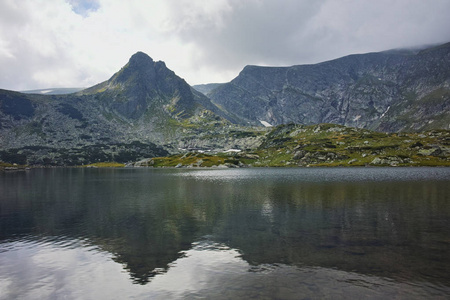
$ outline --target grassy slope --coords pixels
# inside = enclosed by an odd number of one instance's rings
[[[228,166],[248,165],[266,167],[323,166],[450,166],[450,131],[438,130],[421,133],[396,133],[390,134],[330,124],[323,124],[311,126],[306,126],[290,124],[278,126],[268,133],[264,142],[255,151],[233,154],[225,153],[214,155],[195,153],[180,154],[162,158],[155,158],[142,166],[167,167],[183,166],[198,167],[208,167],[228,164]]]
[[[410,166],[450,166],[449,154],[450,146],[450,132],[445,130],[420,133],[395,133],[389,134],[329,124],[322,124],[311,126],[287,125],[278,127],[269,135],[272,135],[256,152],[265,158],[258,162],[262,165],[272,166],[295,165],[306,166],[310,165],[325,166],[344,166],[387,165]]]

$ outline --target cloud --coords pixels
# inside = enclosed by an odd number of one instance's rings
[[[48,71],[48,66],[53,66],[54,74],[68,72],[68,68],[72,67],[70,60],[68,60],[66,49],[70,44],[68,38],[63,34],[71,29],[66,24],[73,22],[77,22],[73,18],[69,5],[59,7],[30,5],[30,2],[4,1],[0,6],[0,48],[0,64],[3,68],[0,72],[0,83],[2,87],[12,87],[21,86],[20,82],[28,83],[33,82],[39,82],[44,72]],[[39,14],[34,12],[39,10]]]
[[[450,20],[442,12],[450,8],[450,2],[443,0],[432,1],[406,0],[390,1],[386,0],[372,1],[358,1],[354,0],[345,2],[328,1],[312,21],[307,35],[303,38],[314,42],[314,36],[319,37],[318,41],[312,43],[315,52],[320,60],[331,54],[344,55],[351,53],[373,51],[380,51],[394,48],[409,47],[438,43],[444,43],[450,41]],[[325,48],[331,46],[334,50],[327,49]]]
[[[450,41],[450,19],[448,15],[450,0],[425,1],[421,0],[374,1],[368,0],[319,0],[315,1],[287,0],[280,1],[262,0],[156,0],[150,1],[128,0],[24,0],[20,1],[2,0],[0,7],[0,88],[20,90],[27,89],[57,87],[87,87],[107,79],[122,67],[135,52],[144,51],[156,60],[162,60],[173,70],[191,84],[229,81],[247,64],[268,65],[288,65],[314,63],[350,54],[446,42]]]
[[[92,6],[83,8],[62,0],[44,1],[25,0],[20,2],[14,1],[3,1],[0,5],[1,17],[0,42],[0,88],[21,90],[48,87],[79,86],[89,86],[107,79],[124,65],[132,54],[140,50],[151,53],[153,47],[159,55],[171,45],[171,38],[162,39],[155,23],[161,21],[157,15],[160,8],[146,4],[146,8],[138,5],[139,1],[99,1],[97,9],[93,11]]]
[[[246,1],[230,0],[226,9],[216,16],[213,20],[202,18],[191,26],[183,26],[180,30],[180,36],[183,41],[195,44],[199,49],[201,56],[197,58],[196,63],[202,63],[202,60],[206,60],[211,64],[215,64],[217,69],[246,64],[267,64],[286,63],[297,56],[301,49],[294,49],[292,45],[299,30],[306,27],[309,21],[319,10],[324,1],[298,1],[294,0],[281,2],[275,1],[262,1],[250,0]]]
[[[229,8],[220,15],[218,25],[208,20],[196,23],[192,26],[183,26],[179,34],[183,41],[197,45],[200,55],[193,60],[196,64],[209,66],[215,72],[240,69],[246,64],[269,65],[288,65],[320,62],[353,53],[358,53],[444,42],[450,41],[450,20],[444,12],[450,9],[450,1],[399,0],[395,1],[362,1],[358,0],[348,1],[259,1],[253,0],[247,1],[229,0]]]

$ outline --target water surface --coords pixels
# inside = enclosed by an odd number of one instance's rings
[[[41,169],[0,174],[0,299],[122,299],[126,298],[143,299],[248,299],[302,299],[319,298],[420,299],[433,297],[450,298],[450,168],[370,168],[258,169],[244,169],[165,170],[159,169]]]

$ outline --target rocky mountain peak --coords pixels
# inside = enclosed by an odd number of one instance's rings
[[[129,61],[120,71],[113,75],[109,81],[113,84],[132,85],[134,86],[136,83],[140,82],[139,86],[142,87],[150,84],[152,89],[154,84],[153,84],[157,78],[156,77],[155,63],[151,57],[146,54],[142,52],[136,52],[129,60]]]
[[[176,75],[173,71],[167,68],[164,62],[160,61],[155,62],[151,57],[142,52],[136,52],[129,60],[127,64],[123,67],[108,80],[104,82],[80,92],[79,95],[96,95],[101,102],[111,110],[128,119],[139,119],[144,115],[153,115],[157,111],[172,114],[170,115],[183,118],[192,116],[197,110],[200,107],[214,111],[219,111],[204,95],[192,92],[191,87],[187,84],[185,80]]]
[[[140,64],[148,62],[153,62],[153,60],[150,56],[143,52],[139,51],[138,51],[130,57],[129,62],[129,64]]]
[[[130,57],[129,61],[125,67],[123,68],[129,69],[133,71],[147,71],[152,69],[161,70],[165,70],[175,74],[168,69],[163,61],[159,61],[155,62],[150,56],[143,52],[139,51]]]

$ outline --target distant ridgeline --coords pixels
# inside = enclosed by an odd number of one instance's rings
[[[287,67],[266,67],[248,66],[231,82],[223,84],[210,84],[192,87],[160,61],[156,62],[142,52],[135,53],[123,68],[108,80],[87,89],[52,89],[31,91],[24,93],[0,90],[0,159],[3,165],[82,165],[110,161],[126,163],[190,151],[218,153],[235,148],[234,156],[248,156],[241,161],[226,154],[228,160],[210,159],[216,163],[230,166],[261,165],[290,166],[324,164],[352,164],[372,164],[374,159],[377,165],[442,165],[448,164],[448,132],[450,121],[450,43],[417,51],[390,51],[349,56],[318,64]],[[269,127],[284,124],[291,126],[313,125],[322,123],[350,126],[355,128],[319,126],[312,137],[306,128],[303,139],[300,131],[291,132],[292,136],[277,136],[281,127]],[[348,145],[350,141],[341,141],[363,128],[364,140],[362,145]],[[326,142],[319,140],[330,128],[339,128],[340,136],[328,137]],[[396,140],[392,134],[382,136],[376,132],[412,132],[399,135],[407,138]],[[192,158],[189,164],[180,161],[175,165],[188,166],[203,165]],[[163,163],[153,160],[154,165],[172,165],[175,161]],[[381,149],[370,149],[375,138]],[[383,147],[394,142],[395,146]]]
[[[406,51],[391,51],[347,56],[334,60],[312,65],[303,65],[288,67],[268,67],[248,66],[231,82],[220,86],[208,93],[212,102],[254,124],[265,121],[273,125],[285,124],[290,122],[309,125],[323,123],[331,123],[388,132],[409,131],[419,131],[431,129],[450,129],[450,42],[443,45],[418,52]]]

